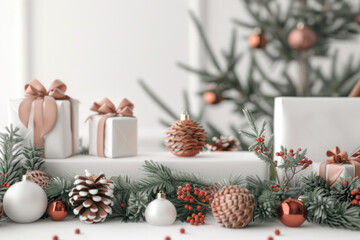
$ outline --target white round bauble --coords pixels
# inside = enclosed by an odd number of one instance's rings
[[[42,217],[45,212],[47,208],[47,198],[46,194],[42,188],[27,178],[11,186],[6,192],[4,196],[3,203],[3,207],[6,214],[10,219],[16,222],[21,223],[26,223],[33,222],[37,220]]]
[[[146,222],[152,225],[165,226],[173,224],[176,219],[177,214],[175,206],[168,200],[165,198],[158,198],[149,203],[147,207],[145,213]]]

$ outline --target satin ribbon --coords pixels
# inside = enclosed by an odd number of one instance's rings
[[[100,120],[98,124],[97,133],[97,152],[99,156],[104,157],[105,157],[104,151],[105,145],[105,134],[106,120],[111,117],[119,116],[128,117],[133,117],[133,113],[134,105],[129,101],[125,98],[122,100],[117,108],[115,108],[115,106],[108,98],[104,98],[103,100],[98,103],[94,102],[94,103],[90,110],[97,112],[98,113],[93,115],[88,118],[88,119],[95,115],[104,115]]]
[[[34,143],[37,148],[44,148],[44,136],[50,132],[53,128],[56,123],[58,111],[57,110],[56,100],[70,100],[71,112],[73,111],[71,99],[69,96],[65,95],[65,92],[67,88],[65,84],[59,80],[53,81],[48,90],[36,79],[32,80],[32,81],[25,85],[25,99],[20,103],[18,113],[20,120],[27,129],[28,127],[32,103],[33,105],[33,114],[34,136],[33,135]],[[71,120],[72,143],[72,148],[73,154],[75,151],[74,147],[75,145],[74,141],[73,126],[73,114],[71,114]]]
[[[326,173],[326,166],[329,165],[327,173],[327,181],[328,181],[330,185],[334,185],[339,179],[341,175],[345,168],[344,168],[343,164],[352,164],[354,167],[354,177],[356,176],[360,176],[360,148],[358,149],[349,157],[346,151],[341,152],[339,148],[337,147],[333,149],[326,152],[327,157],[326,162],[321,163],[320,166],[319,173],[321,177],[325,179]]]

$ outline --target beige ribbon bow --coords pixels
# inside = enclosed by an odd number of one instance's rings
[[[134,105],[130,101],[125,98],[122,100],[117,108],[115,108],[115,106],[108,98],[104,98],[103,100],[98,103],[94,102],[93,106],[89,109],[98,113],[94,115],[104,115],[100,120],[98,124],[97,135],[97,152],[99,156],[104,157],[105,157],[104,151],[105,143],[105,132],[106,120],[111,117],[119,116],[128,117],[133,117],[133,113]]]
[[[18,112],[20,120],[27,129],[31,110],[31,105],[34,104],[33,120],[34,130],[34,143],[37,148],[44,148],[44,136],[51,131],[56,123],[57,117],[57,109],[56,100],[71,100],[71,98],[65,94],[67,87],[62,81],[58,80],[53,81],[48,90],[36,79],[32,80],[32,81],[25,85],[25,99],[20,103]],[[71,126],[73,138],[74,138],[73,130],[73,119],[71,119]],[[73,153],[74,151],[74,139],[73,140]],[[72,110],[72,103],[71,105],[71,112]]]
[[[341,152],[339,148],[335,147],[334,149],[327,151],[326,155],[327,157],[326,162],[321,163],[320,166],[319,173],[321,177],[325,179],[326,171],[326,166],[329,165],[327,173],[327,181],[328,181],[330,185],[334,185],[339,179],[341,174],[344,170],[344,168],[343,164],[352,164],[354,167],[354,177],[356,176],[360,176],[360,148],[358,149],[349,157],[346,151]]]

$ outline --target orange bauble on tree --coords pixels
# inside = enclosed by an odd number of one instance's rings
[[[288,36],[288,43],[290,47],[294,50],[299,51],[305,51],[310,49],[315,45],[317,40],[316,33],[310,28],[305,26],[304,23],[300,22],[295,29],[291,30]]]
[[[261,49],[265,48],[265,47],[267,43],[267,39],[265,35],[260,28],[256,28],[253,34],[251,36],[250,35],[248,40],[249,42],[249,46],[250,44],[251,48],[256,48]]]
[[[189,115],[185,110],[181,115],[180,120],[178,120],[168,129],[167,134],[165,138],[165,144],[167,149],[176,156],[181,157],[190,157],[194,156],[200,152],[201,152],[205,145],[206,141],[205,130],[196,122],[190,119]]]

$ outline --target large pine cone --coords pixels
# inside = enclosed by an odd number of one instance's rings
[[[3,215],[3,205],[0,201],[0,221]]]
[[[86,170],[86,176],[75,176],[74,187],[69,194],[70,199],[70,203],[75,207],[73,211],[75,215],[79,215],[79,218],[82,222],[89,223],[103,222],[106,218],[108,214],[112,214],[111,206],[113,206],[113,189],[113,181],[109,179],[105,179],[102,173],[96,176],[92,175]]]
[[[194,156],[200,152],[204,148],[206,141],[205,130],[196,122],[192,120],[178,120],[168,129],[167,134],[165,141],[166,148],[175,155],[181,157],[189,157]]]
[[[52,177],[48,173],[38,170],[34,170],[29,172],[28,172],[24,175],[31,177],[33,182],[37,184],[41,187],[44,188],[48,187],[48,185]]]
[[[248,225],[248,224],[252,219],[255,206],[255,199],[253,195],[249,193],[249,191],[238,186],[225,186],[215,194],[212,203],[211,202],[212,213],[216,221],[224,227],[231,228],[242,228]]]

